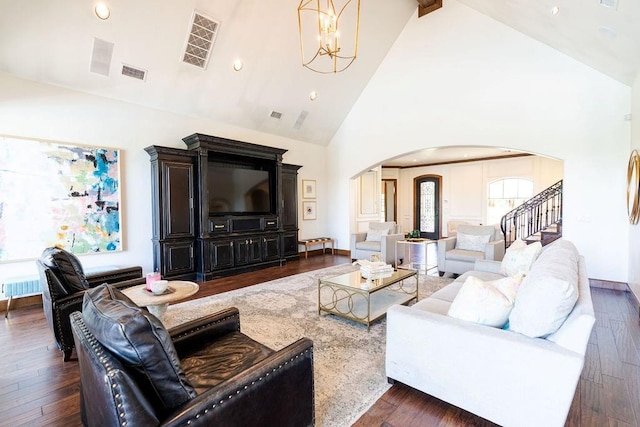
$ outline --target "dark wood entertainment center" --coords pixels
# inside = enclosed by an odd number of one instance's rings
[[[300,166],[281,163],[286,150],[196,133],[184,138],[187,149],[153,146],[144,149],[150,155],[152,186],[152,214],[154,269],[160,272],[163,278],[205,281],[213,278],[284,263],[298,258],[297,174]],[[235,188],[252,180],[261,182],[241,194]],[[226,182],[227,178],[238,182]]]

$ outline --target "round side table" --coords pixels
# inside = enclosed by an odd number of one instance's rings
[[[139,306],[147,307],[148,311],[162,321],[169,303],[175,302],[193,295],[199,290],[199,286],[195,282],[185,281],[168,281],[168,292],[158,295],[156,295],[146,290],[146,284],[134,286],[121,291]]]

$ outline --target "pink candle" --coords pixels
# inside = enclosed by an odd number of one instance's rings
[[[150,288],[151,283],[155,282],[156,281],[161,280],[161,276],[159,272],[154,272],[150,273],[146,273],[146,290],[150,292],[151,292],[151,286]]]

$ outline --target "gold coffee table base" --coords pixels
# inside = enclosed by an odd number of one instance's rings
[[[371,323],[385,316],[388,308],[396,304],[406,304],[414,300],[418,301],[418,275],[416,271],[406,270],[402,271],[394,271],[389,278],[373,279],[368,282],[364,279],[359,271],[328,278],[322,278],[318,280],[318,314],[325,312],[366,325],[369,331]],[[404,281],[411,278],[415,279],[415,286],[407,284]]]

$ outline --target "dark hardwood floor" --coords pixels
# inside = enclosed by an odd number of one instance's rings
[[[0,324],[0,426],[73,426],[80,425],[78,384],[79,380],[77,361],[62,362],[62,357],[45,322],[41,306],[31,306],[13,310]],[[585,367],[566,426],[637,426],[640,419],[640,329],[637,312],[622,291],[594,288],[592,292],[597,319],[587,352]],[[355,425],[359,427],[366,426],[404,427],[415,426],[490,426],[489,422],[401,384],[396,384],[375,403]],[[277,267],[214,280],[201,284],[200,290],[193,298],[199,298],[303,272],[349,262],[345,256],[318,255]]]

